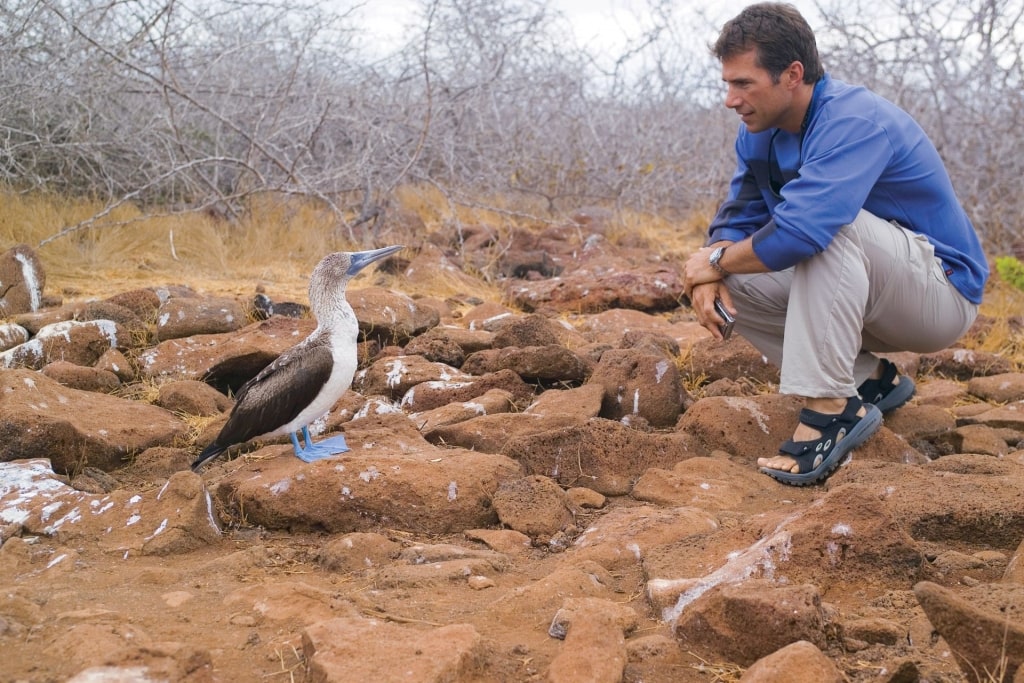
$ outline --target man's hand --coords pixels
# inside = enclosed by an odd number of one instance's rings
[[[725,322],[715,310],[715,299],[720,299],[730,314],[737,315],[728,289],[721,280],[716,282],[701,284],[692,289],[689,296],[694,313],[699,323],[711,332],[716,339],[722,340],[723,337],[719,328]]]
[[[684,293],[693,300],[692,291],[700,284],[713,283],[721,280],[722,274],[710,264],[710,256],[718,244],[699,249],[691,254],[683,264],[683,277]]]

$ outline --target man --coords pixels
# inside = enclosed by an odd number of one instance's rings
[[[786,484],[803,485],[825,481],[849,452],[869,438],[882,424],[882,414],[903,405],[914,393],[914,382],[874,353],[896,351],[931,352],[948,347],[970,327],[976,316],[989,270],[977,236],[957,197],[936,148],[908,113],[866,89],[834,80],[822,70],[812,29],[793,6],[780,3],[762,3],[749,6],[724,26],[714,47],[727,88],[725,104],[742,118],[735,146],[738,164],[727,197],[710,226],[708,243],[684,263],[684,286],[699,322],[720,339],[717,298],[736,319],[735,329],[781,369],[780,391],[805,398],[797,428],[775,457],[758,458],[761,471]]]

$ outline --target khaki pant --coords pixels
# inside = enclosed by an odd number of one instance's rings
[[[862,210],[852,224],[843,227],[825,251],[781,272],[729,276],[725,279],[737,310],[736,330],[781,369],[780,393],[816,398],[843,398],[856,395],[856,389],[876,367],[879,359],[871,352],[909,351],[923,353],[945,349],[966,332],[977,315],[978,306],[968,301],[949,283],[930,243],[924,237]]]

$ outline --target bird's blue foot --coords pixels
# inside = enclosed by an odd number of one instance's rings
[[[302,432],[305,443],[305,448],[300,446],[296,433],[292,433],[291,438],[296,457],[308,463],[334,456],[350,450],[347,445],[343,435],[337,435],[324,440],[318,443],[313,443],[307,428],[303,427]]]

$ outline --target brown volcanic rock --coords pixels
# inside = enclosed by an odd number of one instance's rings
[[[421,356],[403,356],[381,358],[359,373],[353,381],[353,389],[367,396],[384,396],[392,400],[399,400],[411,390],[425,383],[445,383],[459,385],[472,384],[474,379],[471,375],[443,363],[429,361]]]
[[[30,337],[28,330],[20,325],[13,323],[0,323],[0,352],[6,351],[28,341]]]
[[[644,249],[631,253],[626,250],[609,247],[606,241],[588,241],[584,248],[576,253],[576,263],[567,263],[567,268],[556,277],[544,279],[509,279],[505,286],[505,298],[518,308],[531,312],[544,310],[581,313],[599,312],[614,308],[625,308],[646,311],[672,310],[676,308],[684,292],[677,263],[660,261]]]
[[[53,361],[61,360],[84,366],[92,366],[110,348],[127,348],[130,344],[130,336],[123,327],[111,321],[98,320],[83,322],[69,320],[44,326],[33,338],[0,354],[0,367],[22,367],[38,369]]]
[[[683,387],[678,369],[672,359],[665,355],[637,349],[612,349],[603,354],[587,382],[602,386],[604,395],[601,416],[613,420],[628,420],[637,417],[643,418],[653,428],[669,428],[676,424],[684,404],[689,402],[690,398]]]
[[[744,666],[750,666],[759,659],[793,643],[806,640],[820,649],[826,648],[826,617],[819,592],[813,585],[799,584],[780,586],[764,580],[751,580],[741,584],[732,584],[711,590],[697,602],[682,609],[675,622],[675,633],[682,647],[715,654]]]
[[[421,307],[410,296],[379,287],[367,287],[348,291],[346,297],[353,309],[359,322],[360,331],[363,338],[378,340],[382,345],[401,344],[439,324],[440,317],[437,311],[429,307]]]
[[[618,422],[595,418],[580,424],[510,438],[500,452],[522,463],[526,473],[548,475],[565,487],[579,486],[593,489],[605,495],[628,495],[637,478],[649,467],[669,467],[686,458],[704,454],[690,435],[678,433],[661,434],[642,432],[627,427]]]
[[[163,303],[157,313],[156,322],[156,334],[158,339],[163,341],[200,335],[217,334],[233,332],[250,323],[240,303],[236,299],[220,297],[173,297]]]
[[[454,378],[423,381],[409,388],[401,398],[402,409],[413,412],[422,412],[443,407],[449,404],[468,402],[492,390],[499,390],[508,392],[517,407],[528,406],[534,396],[534,389],[526,383],[513,370],[500,370],[500,371],[479,376],[471,375],[460,375]]]
[[[963,543],[970,544],[982,537],[991,548],[1014,549],[1024,534],[1024,506],[1021,502],[1021,492],[1024,488],[1024,465],[986,456],[970,455],[944,456],[926,465],[887,463],[855,459],[830,478],[830,487],[854,482],[863,485],[888,502],[901,524],[915,540],[949,544]]]
[[[689,374],[694,377],[703,376],[708,382],[726,378],[741,378],[757,384],[770,384],[777,385],[779,381],[779,371],[777,367],[768,363],[762,354],[743,338],[738,336],[725,342],[709,338],[700,339],[691,348],[689,359]]]
[[[978,586],[961,595],[931,582],[921,582],[914,587],[914,593],[935,629],[949,645],[968,681],[983,683],[993,680],[1012,680],[1024,662],[1024,587],[993,584]]]
[[[34,250],[26,244],[20,244],[4,252],[0,257],[0,319],[21,313],[35,312],[42,306],[46,277],[45,272],[39,259]]]
[[[112,372],[106,370],[81,366],[65,361],[54,361],[45,366],[41,373],[65,386],[84,391],[90,391],[102,393],[111,393],[121,385],[119,378]]]
[[[481,375],[507,369],[511,369],[525,380],[580,382],[585,380],[590,371],[590,364],[583,358],[559,343],[545,346],[511,347],[478,351],[468,357],[461,368],[466,372],[476,375]]]
[[[187,431],[184,423],[167,410],[136,401],[65,387],[40,373],[24,370],[0,370],[0,462],[44,456],[51,459],[55,472],[66,473],[86,465],[108,470],[124,465],[129,456],[153,446],[169,445]]]
[[[286,350],[298,343],[312,332],[316,324],[313,320],[276,316],[267,320],[251,324],[239,331],[213,335],[200,335],[165,341],[141,353],[138,360],[141,376],[149,380],[184,379],[202,380],[219,387],[236,390]]]
[[[340,683],[344,681],[390,681],[398,670],[409,681],[467,683],[474,679],[475,664],[483,647],[481,635],[469,624],[455,624],[426,630],[419,628],[363,618],[341,617],[313,623],[302,632],[302,649],[311,680],[321,683]]]
[[[496,489],[502,481],[522,475],[518,464],[504,456],[454,449],[440,449],[424,441],[409,418],[395,413],[354,420],[346,424],[345,435],[351,450],[336,457],[307,464],[295,457],[290,446],[269,446],[262,450],[272,457],[243,465],[221,480],[215,494],[222,505],[233,515],[269,529],[320,530],[330,533],[373,530],[380,525],[412,532],[438,534],[458,532],[495,523],[497,519],[487,493]]]

